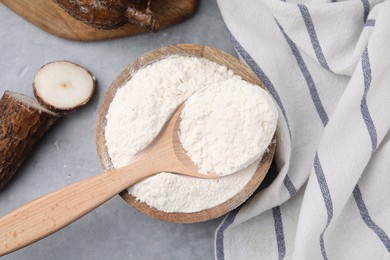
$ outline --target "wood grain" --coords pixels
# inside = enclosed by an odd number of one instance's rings
[[[126,24],[116,29],[109,30],[97,29],[74,18],[68,14],[60,7],[51,0],[0,0],[5,5],[22,17],[36,26],[52,34],[65,39],[83,41],[90,41],[117,38],[144,33],[149,31],[132,24]],[[152,2],[152,8],[160,22],[162,28],[175,24],[190,16],[196,11],[197,5],[197,0],[157,0]]]
[[[117,90],[127,82],[139,69],[152,63],[158,60],[163,59],[171,55],[178,55],[202,57],[227,67],[247,81],[264,88],[263,84],[257,77],[252,70],[235,58],[228,54],[217,49],[209,47],[191,44],[178,44],[159,48],[143,55],[127,66],[124,70],[113,82],[106,93],[101,104],[98,114],[96,128],[96,141],[99,158],[102,165],[105,170],[111,170],[113,167],[105,142],[104,131],[106,123],[106,115]],[[270,166],[276,147],[275,136],[269,148],[269,152],[264,155],[256,172],[248,183],[244,187],[244,188],[233,197],[225,202],[215,207],[192,213],[182,213],[178,212],[172,213],[167,213],[148,206],[147,204],[139,202],[125,190],[119,194],[122,198],[135,208],[147,215],[157,219],[170,222],[185,223],[194,223],[213,219],[221,216],[239,206],[249,198],[259,186],[263,180]]]

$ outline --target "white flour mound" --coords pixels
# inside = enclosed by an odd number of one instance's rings
[[[114,167],[118,168],[126,165],[155,138],[165,123],[180,104],[188,98],[195,92],[207,86],[217,86],[213,83],[220,83],[233,78],[240,79],[232,71],[218,64],[202,58],[182,56],[171,56],[147,66],[136,72],[128,82],[118,89],[109,108],[106,118],[105,137],[109,155]],[[253,175],[257,167],[259,159],[246,169],[235,174],[218,179],[212,180],[198,179],[166,173],[161,173],[132,186],[127,190],[139,201],[144,202],[150,206],[165,212],[182,212],[186,213],[199,211],[216,206],[230,199],[246,185]]]
[[[266,91],[241,79],[233,78],[228,80],[208,86],[192,95],[185,103],[185,107],[181,114],[180,129],[180,140],[189,157],[199,168],[199,172],[204,174],[213,173],[223,176],[234,173],[247,167],[261,157],[269,145],[275,132],[278,115],[277,110]]]

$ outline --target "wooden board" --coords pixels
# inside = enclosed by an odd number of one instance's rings
[[[59,37],[71,40],[86,41],[109,39],[122,37],[139,34],[147,32],[146,30],[131,24],[127,24],[116,29],[110,30],[105,30],[97,29],[78,20],[69,15],[55,3],[51,0],[0,0],[5,5],[22,17],[36,26],[46,31]],[[152,2],[152,7],[161,23],[162,28],[175,24],[190,16],[196,11],[197,5],[197,0],[157,0]]]
[[[118,88],[124,85],[140,68],[171,55],[178,55],[202,57],[227,67],[249,82],[264,87],[262,83],[252,71],[238,60],[230,55],[214,48],[190,44],[181,44],[162,47],[152,51],[143,55],[128,66],[116,79],[111,85],[105,95],[99,109],[96,127],[96,141],[99,158],[104,169],[107,170],[113,168],[105,143],[104,131],[106,123],[106,114]],[[132,206],[145,214],[163,221],[182,223],[191,223],[209,220],[217,218],[236,208],[248,199],[260,185],[269,169],[276,147],[276,141],[275,136],[270,146],[267,153],[265,153],[256,172],[242,190],[230,199],[221,204],[214,207],[197,212],[191,213],[167,213],[148,206],[147,204],[136,201],[135,197],[128,194],[127,189],[119,195]]]

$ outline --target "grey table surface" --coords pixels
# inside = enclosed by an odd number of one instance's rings
[[[146,52],[164,45],[183,43],[194,43],[212,46],[233,54],[234,50],[230,44],[229,33],[223,22],[215,0],[202,0],[195,15],[186,21],[155,34],[151,33],[114,40],[85,43],[65,40],[46,33],[23,19],[0,3],[0,19],[2,26],[0,33],[0,91],[11,90],[32,96],[31,84],[40,66],[50,61],[64,59],[73,61],[86,67],[96,76],[98,84],[94,97],[88,105],[60,119],[50,131],[42,138],[29,157],[18,171],[16,176],[0,194],[0,216],[33,199],[69,184],[100,173],[101,169],[95,146],[95,123],[98,107],[105,92],[113,80],[125,67],[137,57]],[[176,259],[212,259],[214,255],[213,239],[215,230],[221,219],[195,224],[185,224],[167,223],[150,218],[132,208],[118,196],[109,201],[81,219],[60,231],[34,244],[4,257],[3,259]]]

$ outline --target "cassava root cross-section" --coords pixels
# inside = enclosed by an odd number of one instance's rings
[[[20,94],[8,91],[5,92],[0,102],[0,189],[2,189],[13,176],[18,168],[25,159],[41,136],[48,130],[59,117],[59,115],[41,106],[36,100]]]
[[[55,61],[42,66],[38,72],[34,80],[33,85],[34,94],[40,104],[50,110],[58,112],[64,112],[73,110],[87,103],[92,96],[95,86],[95,82],[91,73],[83,67],[68,61]]]

